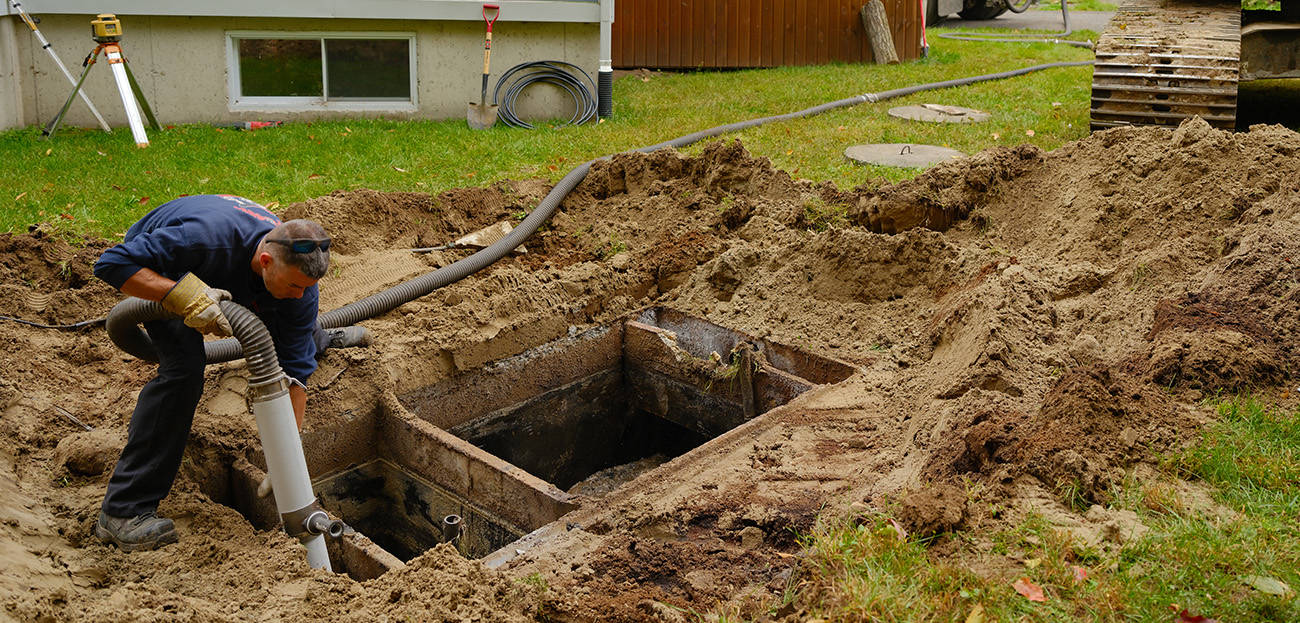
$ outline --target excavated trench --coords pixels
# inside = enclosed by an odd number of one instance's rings
[[[345,412],[337,425],[305,431],[302,443],[321,505],[349,526],[343,537],[329,544],[334,569],[359,580],[375,578],[449,539],[460,553],[496,568],[524,550],[523,537],[561,528],[563,514],[612,492],[645,472],[659,468],[658,477],[671,478],[671,459],[700,450],[711,439],[819,385],[843,381],[855,371],[849,364],[746,335],[667,308],[650,308],[604,326],[561,338],[377,404],[367,412]],[[262,529],[279,524],[271,498],[257,498],[255,491],[263,475],[264,458],[255,454],[226,460],[216,471],[229,477],[206,486],[208,495],[234,508]]]

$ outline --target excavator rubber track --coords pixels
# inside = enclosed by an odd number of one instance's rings
[[[1199,116],[1215,127],[1231,129],[1235,126],[1241,49],[1241,11],[1239,2],[1192,0],[1127,0],[1119,8],[1097,43],[1091,102],[1091,128],[1096,130],[1125,125],[1157,125],[1174,126],[1193,116]]]

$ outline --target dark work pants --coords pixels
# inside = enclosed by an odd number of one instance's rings
[[[179,468],[195,412],[203,391],[205,358],[202,335],[184,324],[179,318],[145,323],[145,327],[159,355],[157,375],[141,391],[129,425],[127,442],[112,474],[102,506],[103,512],[113,517],[131,517],[154,510],[170,490]]]

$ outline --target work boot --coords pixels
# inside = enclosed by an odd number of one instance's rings
[[[325,332],[328,338],[328,348],[342,348],[360,346],[367,346],[371,344],[372,339],[370,331],[364,327],[354,325],[340,328],[326,329]]]
[[[148,512],[129,518],[120,518],[109,516],[101,511],[94,530],[94,535],[107,544],[115,544],[124,551],[130,552],[135,551],[156,549],[166,544],[177,542],[178,537],[171,519],[157,517],[153,511]]]

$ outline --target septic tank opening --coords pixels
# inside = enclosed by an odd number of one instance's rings
[[[786,402],[815,385],[843,380],[854,371],[848,364],[750,336],[669,309],[653,307],[626,321],[560,339],[401,397],[403,404],[417,415],[484,450],[561,489],[591,495],[613,487],[582,481],[596,475],[595,480],[633,476],[666,460],[688,452],[736,426]]]

